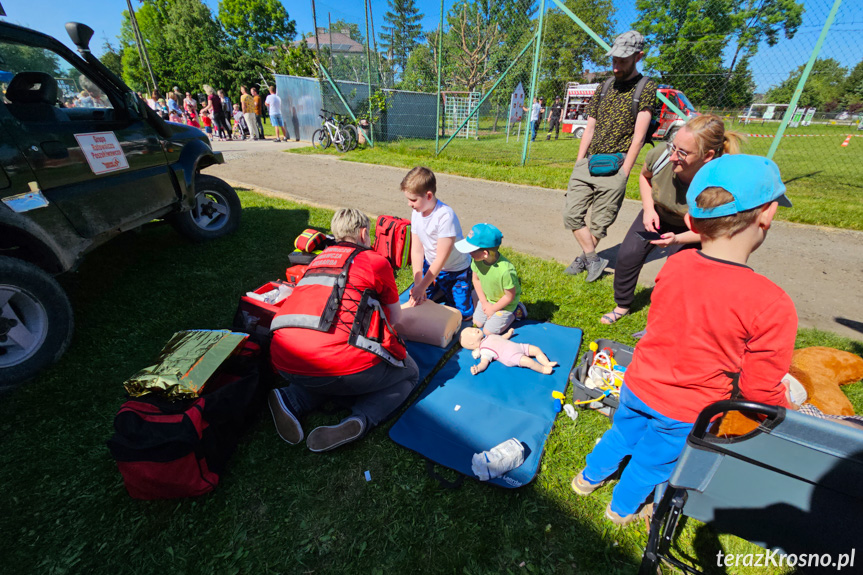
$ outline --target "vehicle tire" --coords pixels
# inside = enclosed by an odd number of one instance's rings
[[[331,144],[331,140],[328,131],[322,129],[318,129],[313,133],[312,140],[313,146],[320,149],[327,149]]]
[[[669,142],[672,142],[679,128],[675,127],[671,129],[670,129],[666,135],[665,140]]]
[[[585,130],[584,128],[580,127],[574,131],[574,137],[579,139],[583,137]]]
[[[350,141],[350,136],[343,128],[339,128],[337,132],[337,141],[334,142],[338,151],[343,153],[349,151]]]
[[[347,151],[351,151],[357,148],[358,142],[359,137],[357,128],[351,124],[347,124],[343,126],[343,129],[347,135],[348,139]]]
[[[212,176],[197,174],[195,181],[196,203],[191,210],[178,214],[172,219],[172,223],[179,233],[196,242],[206,241],[218,238],[234,232],[239,226],[242,208],[241,203],[234,189],[221,179]]]
[[[0,392],[6,391],[34,376],[40,371],[60,358],[68,347],[74,330],[73,311],[66,293],[53,277],[33,264],[10,257],[0,256]]]

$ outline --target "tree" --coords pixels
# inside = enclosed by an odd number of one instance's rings
[[[398,89],[425,92],[436,92],[437,88],[437,64],[432,51],[428,46],[420,45],[411,52],[398,85]]]
[[[317,77],[317,70],[315,64],[315,53],[311,49],[306,42],[300,42],[296,45],[291,45],[277,48],[273,53],[270,70],[271,74],[280,74],[307,77]]]
[[[855,111],[863,107],[863,60],[853,68],[845,81],[844,90],[844,94],[842,98],[842,103],[848,107],[854,106]]]
[[[119,77],[122,77],[122,53],[117,50],[110,41],[106,38],[102,47],[103,49],[103,54],[99,59],[106,67]]]
[[[447,16],[450,30],[445,39],[447,51],[454,64],[449,80],[454,87],[469,91],[477,90],[482,91],[496,74],[499,62],[503,59],[502,42],[505,36],[501,23],[502,12],[497,1],[491,0],[473,0],[453,6]]]
[[[846,77],[847,69],[841,66],[839,62],[832,58],[824,59],[819,58],[814,62],[813,67],[805,85],[798,103],[799,107],[810,107],[835,109],[842,96],[846,83]],[[767,101],[771,103],[789,103],[806,65],[802,65],[790,73],[788,78],[779,85],[768,91],[766,95]]]
[[[609,66],[609,58],[604,57],[605,51],[563,12],[556,8],[549,11],[546,17],[546,25],[543,38],[543,67],[541,73],[539,95],[551,100],[557,95],[562,96],[567,82],[575,81],[583,76],[586,64],[591,62],[602,67]],[[601,37],[609,38],[613,35],[615,7],[612,0],[566,0],[565,5],[583,20],[590,23],[591,28]]]
[[[390,10],[385,13],[384,20],[386,24],[382,26],[381,45],[386,51],[395,68],[403,72],[406,68],[409,56],[414,49],[418,46],[421,35],[421,27],[419,23],[423,16],[415,6],[415,0],[388,0]]]
[[[287,11],[279,0],[220,0],[218,18],[231,42],[242,52],[251,55],[257,54],[263,56],[269,47],[283,45],[293,40],[296,34],[296,22],[290,19]]]
[[[777,44],[781,32],[788,38],[793,37],[802,21],[803,6],[793,0],[638,0],[639,19],[633,26],[645,35],[648,44],[652,49],[646,61],[646,67],[660,74],[660,80],[684,91],[695,104],[731,107],[748,104],[742,99],[750,91],[745,88],[749,62],[763,40],[769,45]],[[728,44],[734,47],[729,65],[724,65],[723,52]]]

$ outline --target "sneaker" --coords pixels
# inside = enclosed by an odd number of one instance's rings
[[[304,432],[298,419],[285,401],[279,389],[274,389],[269,393],[268,400],[268,404],[279,436],[286,442],[292,445],[296,445],[302,441],[304,437]]]
[[[597,260],[587,263],[586,268],[588,272],[585,281],[589,283],[599,279],[610,261],[604,258],[599,257]]]
[[[571,264],[565,269],[565,273],[572,275],[577,275],[583,272],[587,269],[586,263],[583,254],[575,258]]]
[[[305,443],[311,452],[323,452],[328,451],[357,439],[362,435],[364,428],[363,422],[358,417],[349,417],[336,425],[317,427],[311,432]]]
[[[515,321],[520,321],[528,318],[528,312],[523,302],[519,302],[514,312],[515,317]]]
[[[583,474],[584,470],[581,470],[573,479],[571,483],[571,487],[573,491],[580,495],[589,495],[594,491],[607,483],[607,479],[595,484],[590,483],[585,479]]]
[[[605,517],[613,523],[620,526],[624,526],[639,518],[651,519],[653,510],[653,503],[642,506],[640,510],[635,513],[622,516],[615,512],[611,508],[611,503],[609,503],[605,511]]]

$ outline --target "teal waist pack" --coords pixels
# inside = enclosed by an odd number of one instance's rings
[[[615,174],[619,171],[623,164],[625,159],[625,154],[621,153],[613,153],[611,154],[597,154],[590,156],[588,164],[589,172],[592,176],[610,176]]]

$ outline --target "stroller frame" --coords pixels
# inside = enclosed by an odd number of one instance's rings
[[[824,553],[836,556],[852,550],[858,541],[863,519],[863,432],[852,427],[773,406],[748,401],[726,400],[707,406],[697,418],[677,465],[651,518],[650,530],[639,573],[643,575],[655,575],[658,566],[663,561],[687,573],[701,575],[700,571],[672,556],[671,545],[682,514],[709,525],[721,533],[731,533],[766,549],[778,549],[790,554]],[[759,427],[743,436],[722,439],[707,432],[717,415],[732,411],[755,413],[763,419]]]

